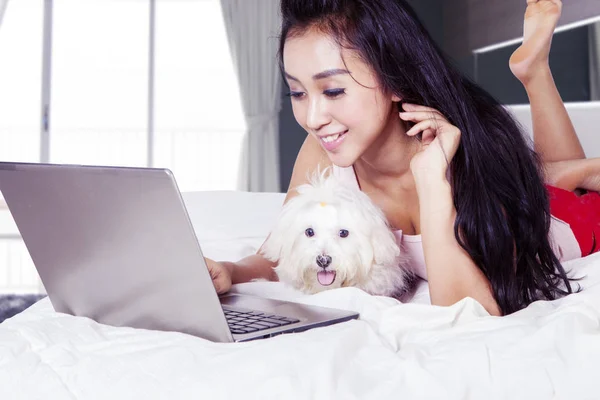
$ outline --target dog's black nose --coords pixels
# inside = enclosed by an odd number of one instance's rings
[[[328,267],[331,263],[332,259],[329,255],[318,255],[316,259],[316,262],[319,267],[324,268]]]

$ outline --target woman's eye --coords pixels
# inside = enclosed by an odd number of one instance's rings
[[[345,89],[328,89],[330,90],[325,90],[324,93],[327,97],[331,98],[335,98],[343,94],[345,94]]]
[[[345,238],[348,237],[349,233],[349,231],[344,229],[342,229],[339,231],[339,235],[341,238]]]
[[[313,229],[311,228],[309,228],[305,230],[305,235],[308,237],[313,237],[314,235],[315,234]]]
[[[288,93],[287,92],[287,97],[288,96],[295,99],[301,98],[304,94],[303,92],[296,92],[292,91]]]

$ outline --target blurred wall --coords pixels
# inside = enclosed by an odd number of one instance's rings
[[[510,0],[513,8],[507,8],[507,0],[408,0],[432,37],[450,58],[460,71],[476,81],[503,104],[528,104],[526,93],[518,80],[513,76],[508,67],[508,58],[518,45],[510,46],[496,51],[475,56],[468,50],[469,42],[465,37],[473,28],[482,29],[481,18],[492,16],[494,21],[510,21],[511,31],[505,31],[499,36],[488,29],[484,29],[487,38],[494,37],[509,39],[522,33],[522,20],[525,7],[525,0]],[[573,102],[588,101],[590,97],[588,43],[588,27],[582,27],[556,34],[553,40],[550,62],[557,86],[564,101]],[[290,99],[284,95],[288,89],[284,83],[282,92],[283,104],[280,116],[280,173],[282,190],[287,190],[296,156],[305,138],[306,133],[296,122],[292,113]],[[582,14],[593,12],[596,4],[600,5],[600,0],[581,2],[573,3],[565,5],[560,24],[570,22]]]

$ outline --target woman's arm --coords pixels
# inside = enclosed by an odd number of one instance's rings
[[[451,305],[466,297],[471,297],[480,302],[491,315],[501,315],[501,311],[494,297],[490,283],[465,250],[459,245],[454,232],[456,212],[453,202],[451,187],[446,177],[449,165],[459,146],[461,134],[460,130],[448,122],[444,116],[436,110],[428,107],[408,104],[403,104],[405,112],[399,113],[402,119],[417,123],[406,134],[413,137],[422,131],[421,150],[411,158],[410,168],[414,178],[419,199],[421,232],[431,300],[433,305]]]
[[[490,283],[465,250],[458,244],[454,232],[454,225],[456,213],[453,203],[450,184],[445,177],[434,178],[421,176],[415,179],[420,203],[420,210],[421,232],[431,300],[432,304],[445,306],[453,304],[466,297],[470,297],[476,300],[492,315],[501,315],[500,309],[494,298]]]
[[[277,281],[278,278],[274,270],[277,264],[268,260],[259,254],[255,254],[244,258],[236,262],[221,262],[228,271],[231,277],[232,284],[242,283],[250,281],[253,279],[265,279],[271,281]]]

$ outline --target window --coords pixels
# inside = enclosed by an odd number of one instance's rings
[[[40,158],[40,125],[43,22],[44,6],[43,0],[30,0],[26,1],[11,1],[7,6],[0,30],[0,161],[38,162]],[[20,293],[35,292],[39,291],[39,280],[32,262],[0,193],[0,292]]]
[[[148,65],[149,3],[145,1],[119,0],[53,0],[53,16],[50,123],[50,162],[56,163],[96,164],[107,165],[145,166],[147,150],[148,90]]]
[[[231,59],[219,1],[162,0],[156,3],[156,26],[155,133],[154,157],[156,166],[172,168],[181,190],[224,190],[236,188],[242,141],[245,127],[237,81]]]
[[[38,162],[40,154],[40,125],[43,19],[44,4],[42,0],[30,0],[26,1],[10,1],[7,6],[0,30],[0,160],[13,161]]]
[[[181,191],[216,190],[235,190],[236,186],[245,125],[236,78],[231,59],[219,0],[14,0],[9,2],[0,30],[0,160],[39,162],[41,154],[48,154],[51,163],[64,163],[165,167],[173,170]],[[0,291],[20,292],[38,290],[37,274],[0,195],[0,260],[8,260],[0,265]],[[41,141],[42,75],[43,38],[50,34],[44,30],[44,4],[52,18],[50,86],[49,141]]]

